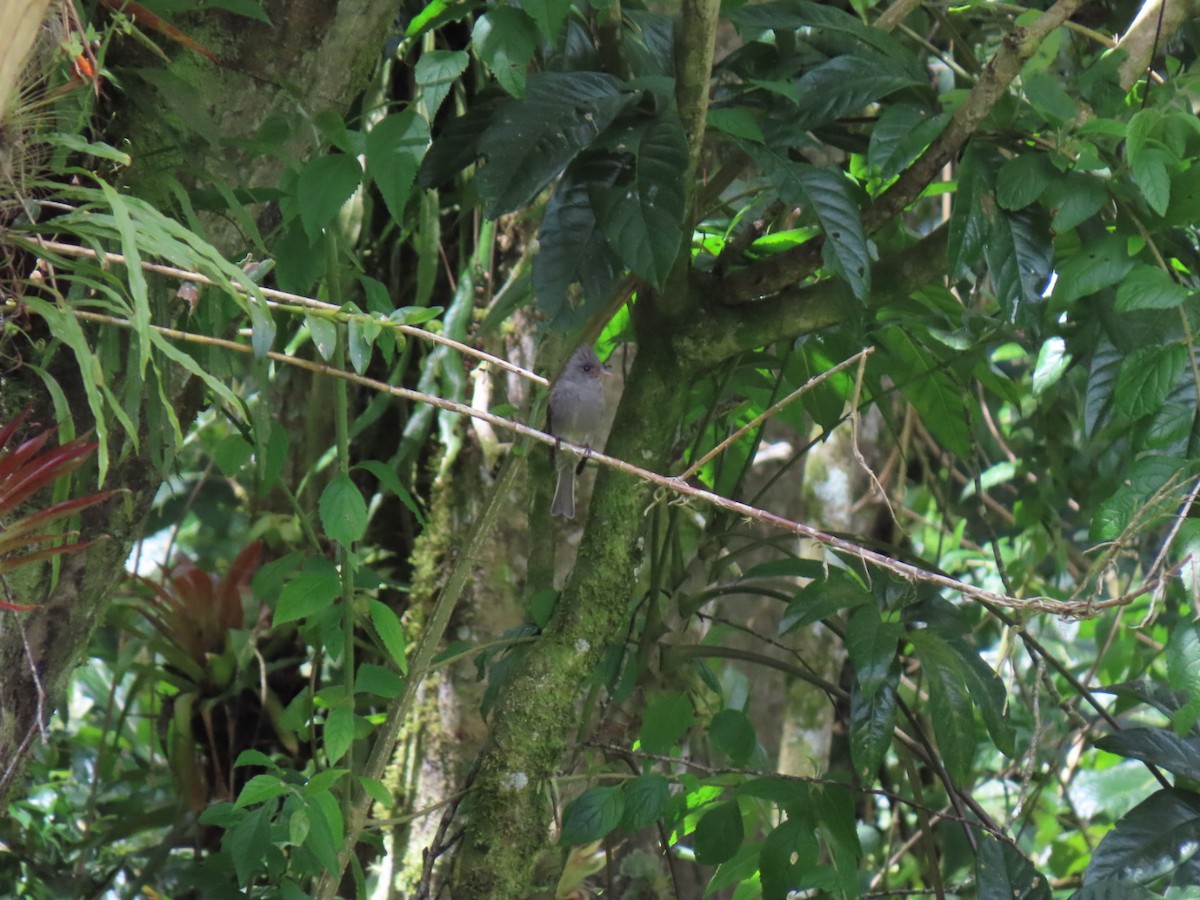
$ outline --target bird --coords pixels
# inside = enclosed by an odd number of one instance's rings
[[[591,345],[584,345],[576,349],[551,388],[548,405],[548,424],[550,433],[560,442],[564,441],[590,449],[592,437],[598,432],[606,404],[604,380],[612,373],[599,359]],[[555,457],[557,477],[555,494],[551,506],[552,516],[573,519],[575,515],[575,477],[584,464],[582,458],[578,463],[567,453],[558,453]]]

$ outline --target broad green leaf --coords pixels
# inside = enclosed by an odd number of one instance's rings
[[[863,699],[869,702],[880,688],[890,680],[892,670],[896,662],[899,641],[903,638],[904,628],[897,622],[884,622],[875,605],[865,605],[857,609],[850,618],[846,633],[846,647],[854,667]]]
[[[708,128],[757,143],[763,143],[765,139],[758,122],[758,117],[752,110],[742,107],[722,107],[708,110],[707,122]]]
[[[774,156],[771,177],[785,203],[806,207],[814,213],[824,232],[823,258],[826,264],[844,278],[857,298],[864,301],[869,295],[871,287],[871,253],[862,224],[861,212],[851,184],[840,170],[793,163]]]
[[[1187,367],[1188,351],[1183,344],[1176,343],[1163,347],[1140,347],[1124,359],[1121,365],[1115,388],[1115,408],[1121,414],[1132,419],[1157,412]]]
[[[360,491],[347,474],[339,473],[327,484],[321,495],[318,507],[323,530],[328,537],[345,547],[349,547],[364,536],[368,519],[368,509]]]
[[[1066,345],[1063,338],[1053,337],[1043,343],[1040,349],[1031,382],[1033,397],[1039,397],[1050,387],[1058,383],[1072,361],[1070,354],[1066,352]]]
[[[1099,427],[1107,421],[1111,414],[1114,390],[1124,357],[1112,343],[1105,338],[1101,340],[1094,351],[1089,375],[1084,407],[1086,432],[1089,436],[1093,436]]]
[[[1071,894],[1068,900],[1157,900],[1161,895],[1155,893],[1132,882],[1119,879],[1113,879],[1096,882],[1085,886]],[[1177,899],[1184,900],[1184,896]]]
[[[1066,93],[1061,84],[1061,76],[1056,73],[1040,72],[1030,76],[1024,80],[1024,89],[1026,97],[1033,106],[1055,123],[1065,123],[1074,120],[1078,113],[1078,108],[1074,100]]]
[[[355,685],[355,693],[365,692],[388,698],[398,696],[404,689],[404,680],[390,669],[385,667],[369,663],[363,663],[359,668],[356,674]]]
[[[612,161],[579,160],[565,174],[547,205],[539,231],[539,250],[533,261],[532,278],[536,303],[556,330],[571,331],[593,318],[607,302],[621,274],[621,266],[598,225],[589,195],[589,185],[604,179],[616,179],[620,168]]]
[[[972,272],[982,254],[987,234],[990,228],[985,210],[991,190],[990,151],[980,150],[975,142],[968,144],[957,170],[957,185],[949,224],[947,249],[952,277],[962,277]]]
[[[404,211],[416,174],[430,142],[429,124],[411,107],[401,112],[389,115],[374,125],[366,136],[366,172],[377,186],[391,215],[396,222],[405,222]]]
[[[1032,151],[1021,154],[1006,161],[997,172],[996,181],[996,202],[1003,208],[1009,210],[1018,210],[1030,205],[1038,199],[1058,175],[1046,154]]]
[[[681,176],[687,165],[688,151],[681,124],[674,113],[665,113],[648,123],[623,129],[613,138],[628,156],[623,177],[611,186],[594,186],[589,191],[597,219],[610,247],[630,270],[658,288],[662,287],[678,256],[683,238],[682,220],[686,198]]]
[[[311,560],[301,572],[283,587],[277,602],[273,621],[276,626],[317,613],[330,605],[339,594],[341,583],[337,569],[327,559]]]
[[[242,808],[284,795],[289,792],[290,788],[282,779],[274,775],[261,774],[252,777],[243,787],[237,799],[235,806]]]
[[[1181,735],[1167,729],[1155,728],[1127,728],[1102,737],[1094,742],[1098,748],[1127,758],[1140,760],[1184,778],[1194,781],[1200,778],[1200,737]]]
[[[1165,309],[1179,307],[1190,296],[1190,292],[1178,283],[1163,269],[1153,266],[1141,265],[1129,272],[1117,288],[1116,301],[1116,310],[1123,313],[1141,309]]]
[[[288,819],[288,841],[294,846],[303,846],[311,829],[311,820],[305,808],[298,808],[293,811]]]
[[[213,451],[213,460],[222,473],[228,477],[234,477],[249,460],[253,450],[252,446],[239,434],[231,434],[219,441]]]
[[[641,750],[654,754],[666,754],[672,751],[694,722],[694,715],[690,699],[684,693],[673,693],[659,699],[649,705],[644,712],[640,732]]]
[[[845,10],[825,4],[800,0],[771,0],[767,2],[741,5],[730,9],[728,16],[734,22],[754,29],[784,32],[800,29],[815,29],[848,36],[904,66],[916,77],[922,72],[921,64],[901,42],[882,29],[870,27]]]
[[[733,709],[724,709],[714,716],[709,727],[710,738],[715,748],[724,754],[736,765],[743,765],[748,762],[758,745],[753,726],[743,712]]]
[[[780,621],[779,628],[780,634],[785,634],[797,628],[801,628],[831,616],[843,609],[853,609],[871,601],[871,594],[850,576],[833,570],[827,579],[814,581],[798,591],[788,605]]]
[[[928,88],[927,79],[916,77],[909,67],[881,55],[864,54],[839,56],[819,65],[805,73],[798,82],[800,94],[799,113],[802,123],[808,128],[814,128],[845,115],[859,111],[868,105],[907,88]]]
[[[664,816],[670,793],[670,785],[666,778],[656,773],[646,773],[622,784],[621,789],[623,796],[623,812],[620,824],[623,829],[630,832],[638,831]]]
[[[357,159],[345,154],[317,156],[304,165],[296,180],[297,199],[301,221],[308,239],[315,243],[321,235],[323,229],[330,224],[358,187],[362,178],[362,168]]]
[[[371,620],[379,637],[388,653],[400,669],[402,673],[407,674],[407,662],[405,653],[406,641],[403,628],[395,612],[385,604],[378,600],[372,599],[369,605]]]
[[[371,473],[379,482],[381,487],[394,494],[419,522],[425,524],[424,514],[417,501],[408,490],[398,476],[395,469],[377,460],[368,460],[355,464],[354,469],[363,469]]]
[[[324,744],[329,764],[335,764],[342,759],[353,743],[354,737],[354,716],[353,709],[349,706],[339,706],[330,711],[325,722],[323,732]]]
[[[1052,226],[1056,232],[1062,234],[1076,227],[1096,215],[1108,200],[1108,194],[1104,183],[1098,178],[1092,175],[1072,171],[1067,173],[1064,179],[1051,187],[1046,193],[1045,201],[1055,210]]]
[[[721,803],[705,812],[698,821],[692,837],[696,861],[705,865],[716,865],[731,859],[740,848],[744,835],[744,829],[741,812],[738,804],[735,800]]]
[[[574,846],[586,844],[599,840],[616,828],[621,821],[624,808],[624,800],[621,789],[614,787],[594,787],[588,789],[566,806],[563,815],[563,824],[559,844],[563,846]]]
[[[979,900],[1051,900],[1052,895],[1048,882],[1034,868],[1018,849],[1007,842],[999,840],[985,833],[981,838],[975,869]]]
[[[823,785],[820,790],[814,792],[818,829],[831,853],[843,896],[850,897],[858,894],[858,881],[859,863],[863,856],[863,850],[856,831],[855,810],[850,791],[829,785]]]
[[[934,114],[924,107],[901,103],[886,106],[872,131],[868,153],[868,163],[872,166],[879,168],[881,177],[886,180],[893,178],[906,168],[942,131],[949,120],[949,113]]]
[[[1076,300],[1121,282],[1136,264],[1127,254],[1125,238],[1117,235],[1108,235],[1097,240],[1087,242],[1075,253],[1061,262],[1058,267],[1058,279],[1052,296],[1059,305],[1068,305]]]
[[[1170,686],[1188,699],[1186,705],[1174,716],[1172,724],[1178,734],[1187,734],[1200,717],[1200,624],[1193,622],[1177,623],[1171,633],[1167,648],[1168,679]]]
[[[620,82],[610,76],[593,72],[565,73],[548,72],[530,76],[525,96],[499,108],[478,143],[488,160],[477,176],[478,189],[485,203],[485,214],[491,219],[525,206],[583,149],[591,144],[619,113],[638,98],[638,93],[624,91]]]
[[[860,689],[856,686],[851,696],[850,715],[850,743],[851,755],[857,775],[865,783],[873,783],[877,772],[892,742],[898,711],[896,687],[899,679],[899,669],[893,669],[888,680],[881,684],[870,701],[864,700]]]
[[[344,839],[344,832],[343,822],[337,801],[329,791],[314,792],[308,799],[307,805],[310,821],[310,830],[305,845],[328,871],[336,871],[338,855]]]
[[[1171,788],[1158,791],[1141,803],[1119,821],[1104,837],[1096,848],[1084,876],[1085,886],[1106,880],[1124,879],[1140,884],[1148,884],[1176,869],[1200,850],[1200,796],[1191,791]]]
[[[1166,214],[1170,202],[1171,180],[1168,168],[1169,156],[1163,151],[1148,148],[1131,161],[1131,169],[1134,181],[1147,203],[1160,217]]]
[[[466,69],[469,63],[469,54],[462,51],[430,50],[422,52],[414,69],[414,81],[421,90],[420,101],[427,120],[433,121],[453,83]]]
[[[222,840],[222,847],[232,858],[238,881],[244,884],[249,883],[261,866],[270,845],[270,830],[272,805],[264,805],[253,811],[240,822],[227,832]]]
[[[432,2],[424,3],[419,11],[408,24],[405,30],[405,36],[410,39],[416,38],[426,32],[449,22],[459,21],[476,9],[487,5],[485,0],[432,0]]]
[[[535,22],[519,8],[490,3],[487,12],[477,18],[472,33],[472,47],[506,91],[515,97],[521,97],[526,91],[526,71],[531,61],[538,37]]]
[[[305,320],[314,343],[319,353],[324,360],[329,361],[336,350],[338,338],[338,324],[323,316],[305,313]]]
[[[346,304],[346,311],[353,314],[347,325],[347,347],[348,355],[357,374],[363,374],[369,365],[376,341],[384,328],[378,318],[385,318],[376,313],[377,318],[364,314],[353,304]]]
[[[790,890],[806,876],[817,864],[819,847],[812,824],[789,815],[786,821],[775,827],[763,842],[759,869],[764,900],[786,900]]]
[[[552,44],[556,43],[564,21],[571,8],[571,0],[523,0],[521,7],[534,20],[543,39]]]

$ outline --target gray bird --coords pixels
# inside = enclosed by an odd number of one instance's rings
[[[604,380],[611,372],[601,363],[591,346],[583,345],[575,351],[551,388],[548,406],[548,425],[550,433],[562,441],[590,448],[593,435],[598,431],[605,406]],[[556,489],[551,508],[552,516],[575,517],[575,475],[582,467],[584,460],[576,461],[569,453],[558,452],[555,457],[557,476]]]

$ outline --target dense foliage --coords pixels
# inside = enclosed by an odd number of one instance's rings
[[[0,662],[34,685],[19,702],[0,701],[0,885],[12,896],[208,897],[506,896],[1190,898],[1200,893],[1200,638],[1194,502],[1199,486],[1200,122],[1192,112],[1198,35],[1182,0],[1150,6],[1062,0],[1047,6],[688,1],[674,10],[635,2],[406,3],[392,33],[357,33],[371,71],[339,98],[278,78],[279,103],[234,124],[209,76],[249,65],[237,33],[284,29],[288,3],[162,1],[140,5],[55,3],[0,130],[0,553]],[[578,340],[596,341],[624,385],[605,458],[578,524],[549,521],[552,468],[538,440],[547,375]],[[78,609],[84,665],[45,652],[46,619],[66,597]],[[340,63],[274,40],[257,51],[304,74]],[[138,540],[128,576],[89,586],[82,570]]]

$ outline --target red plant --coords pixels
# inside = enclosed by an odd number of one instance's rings
[[[51,435],[51,430],[46,430],[9,450],[7,446],[29,413],[28,409],[0,429],[0,576],[21,566],[88,547],[94,540],[75,540],[77,531],[49,532],[48,527],[110,498],[114,492],[106,491],[60,502],[11,522],[6,521],[8,515],[27,502],[39,490],[76,471],[96,448],[96,442],[77,439],[48,450],[44,449]],[[25,611],[35,607],[0,600],[0,608]]]

